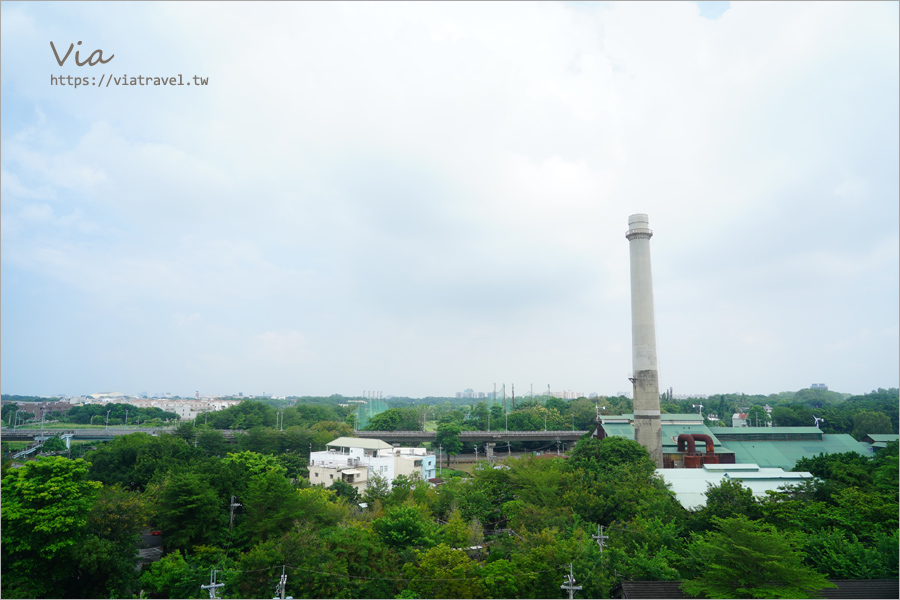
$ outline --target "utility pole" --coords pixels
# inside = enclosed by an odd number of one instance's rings
[[[107,412],[106,419],[106,423],[105,427],[107,431],[108,429],[108,427],[109,415],[111,411],[112,410],[108,410]]]
[[[207,589],[210,595],[210,599],[217,599],[217,589],[224,586],[224,583],[215,583],[215,575],[218,570],[212,570],[211,573],[210,585],[200,585],[201,589]]]
[[[563,589],[567,590],[569,594],[569,600],[574,600],[574,591],[582,589],[582,586],[575,586],[575,579],[573,573],[573,565],[574,564],[570,563],[570,572],[565,578],[562,586],[559,586]]]
[[[478,448],[477,443],[476,445],[474,445],[475,459],[475,463],[477,466],[478,454]]]
[[[512,398],[512,409],[514,412],[515,408],[515,398],[514,383],[511,384]]]
[[[285,567],[283,564],[283,571],[278,585],[275,593],[279,593],[281,600],[285,600],[285,592],[287,577],[285,571]]]
[[[230,510],[230,514],[229,531],[231,532],[233,528],[234,514],[234,509],[238,507],[242,506],[240,502],[236,502],[237,498],[233,495],[231,497]]]
[[[601,554],[603,551],[603,549],[609,536],[604,535],[604,526],[600,525],[598,527],[598,534],[590,536],[597,541],[599,545]]]
[[[129,410],[127,409],[126,408],[125,415],[125,425],[127,428],[127,418]]]

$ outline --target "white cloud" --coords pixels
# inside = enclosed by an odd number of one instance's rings
[[[565,388],[616,392],[628,361],[628,248],[623,236],[628,214],[647,211],[651,219],[661,356],[671,357],[666,373],[685,389],[715,391],[740,380],[758,391],[776,391],[792,375],[776,373],[763,382],[746,375],[746,364],[775,372],[824,341],[810,315],[834,322],[832,339],[875,326],[856,314],[896,323],[897,173],[896,115],[898,55],[895,6],[876,3],[735,3],[716,20],[702,18],[694,3],[616,3],[593,7],[555,3],[501,4],[223,4],[57,7],[3,5],[3,267],[77,290],[89,305],[140,307],[153,315],[144,327],[184,334],[201,314],[209,338],[251,345],[271,389],[300,394],[287,362],[322,361],[302,383],[323,393],[395,386],[397,393],[448,393],[504,377],[551,378]],[[9,61],[71,34],[76,22],[92,43],[116,53],[114,74],[192,72],[211,78],[207,87],[64,90],[46,85],[48,49],[20,64]],[[177,359],[213,386],[217,376],[248,389],[234,374],[248,356],[198,342]],[[870,340],[886,381],[852,383],[859,389],[897,382],[897,349],[878,335]],[[379,347],[381,359],[345,349]],[[135,337],[153,337],[138,326]]]

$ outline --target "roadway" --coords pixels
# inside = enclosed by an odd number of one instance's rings
[[[540,441],[549,443],[558,441],[563,442],[574,442],[590,432],[585,430],[558,430],[554,431],[464,431],[460,432],[460,438],[463,443]],[[410,431],[354,431],[354,437],[369,439],[379,439],[389,443],[435,442],[436,432]]]
[[[141,432],[156,436],[163,433],[171,433],[174,428],[170,427],[166,428],[115,427],[107,429],[19,429],[14,431],[4,427],[1,434],[4,441],[27,441],[65,434],[72,434],[75,440],[106,441],[118,436]],[[562,443],[576,441],[589,432],[585,430],[552,430],[550,431],[461,431],[460,438],[462,442],[470,444],[490,442],[499,443],[527,441],[531,442]],[[391,444],[427,443],[435,441],[436,433],[421,431],[356,431],[352,436],[367,439],[379,439]],[[233,439],[234,435],[246,432],[239,430],[218,430],[228,439]]]

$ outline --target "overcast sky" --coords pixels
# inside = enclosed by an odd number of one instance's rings
[[[773,393],[821,383],[851,394],[898,385],[898,200],[899,58],[897,2],[659,3],[60,3],[2,3],[2,28],[2,154],[2,393],[75,395],[107,391],[188,394],[358,395],[371,389],[394,395],[445,395],[515,383],[517,395],[547,389],[610,394],[630,389],[631,339],[627,220],[630,213],[649,213],[661,387],[680,393]],[[168,76],[208,77],[208,86],[51,86],[51,77]],[[72,56],[60,67],[48,42],[62,54],[75,42],[82,61],[97,48],[110,63],[79,67]]]

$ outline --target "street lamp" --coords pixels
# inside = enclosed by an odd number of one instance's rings
[[[16,409],[15,413],[14,424],[14,430],[16,430],[18,423],[18,416],[19,409]]]
[[[92,426],[92,422],[93,418],[94,418],[98,415],[92,415],[90,419],[89,426]]]
[[[127,418],[129,410],[127,409],[126,408],[125,415],[125,425],[127,428]]]
[[[106,418],[106,430],[108,430],[108,427],[109,415],[111,411],[111,409],[107,411]]]

